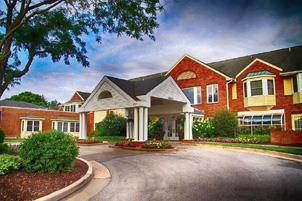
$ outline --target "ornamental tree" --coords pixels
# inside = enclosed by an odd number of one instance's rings
[[[154,34],[153,30],[158,26],[157,20],[158,14],[163,8],[159,0],[72,0],[3,0],[0,4],[0,98],[6,89],[20,83],[20,78],[26,74],[35,59],[49,57],[55,62],[63,59],[66,65],[70,64],[70,59],[74,59],[85,67],[89,66],[87,55],[86,44],[82,36],[93,34],[97,42],[101,43],[102,34],[107,33],[117,34],[119,36],[125,35],[140,40],[142,40],[145,35],[154,40]],[[26,59],[23,59],[24,55]]]

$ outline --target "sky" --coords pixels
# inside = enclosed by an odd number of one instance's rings
[[[172,67],[184,54],[188,54],[206,63],[216,61],[298,45],[302,45],[302,1],[260,0],[194,0],[165,0],[165,10],[160,13],[158,22],[160,27],[155,30],[156,41],[145,38],[142,42],[125,36],[120,37],[108,34],[102,35],[102,44],[95,42],[92,36],[86,38],[90,67],[85,68],[74,61],[70,65],[66,65],[62,62],[53,63],[50,59],[36,59],[29,72],[22,78],[20,85],[16,85],[5,92],[2,98],[6,98],[24,91],[30,91],[43,95],[49,100],[57,100],[61,102],[67,102],[75,90],[91,92],[104,75],[108,75],[125,79],[165,71]]]

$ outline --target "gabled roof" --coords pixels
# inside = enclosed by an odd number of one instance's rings
[[[109,76],[106,76],[107,78],[115,84],[126,93],[135,100],[138,100],[137,96],[144,95],[145,95],[162,82],[167,78],[166,76],[162,76],[151,78],[145,79],[141,79],[127,80],[113,77]]]
[[[75,92],[78,93],[81,98],[82,96],[83,101],[87,100],[87,99],[90,95],[92,93],[87,92],[77,91]]]
[[[47,109],[47,108],[40,106],[34,104],[21,101],[4,100],[1,100],[0,103],[0,108],[1,106],[6,107],[11,107],[26,108],[41,109]]]
[[[261,53],[230,59],[225,60],[216,62],[208,63],[208,65],[233,78],[239,73],[247,66],[257,58],[276,66],[283,69],[283,72],[288,72],[292,71],[301,70],[302,66],[302,45],[298,46],[287,48]]]

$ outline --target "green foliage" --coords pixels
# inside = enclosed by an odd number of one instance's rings
[[[0,146],[0,154],[8,153],[9,151],[9,146],[6,144],[1,143]]]
[[[163,122],[160,120],[155,120],[150,122],[149,121],[148,127],[148,131],[149,139],[163,140],[164,135]]]
[[[126,131],[126,127],[127,119],[119,115],[113,114],[108,114],[103,121],[100,122],[96,124],[95,135],[96,137],[107,136],[124,136],[125,138]]]
[[[0,157],[0,175],[4,175],[10,172],[20,169],[22,166],[22,159],[20,157],[16,156],[9,155],[5,154],[1,154]]]
[[[3,130],[1,128],[0,130],[0,144],[4,142],[5,134]]]
[[[95,136],[89,136],[89,138],[99,140],[97,141],[101,141],[116,142],[122,141],[126,138],[123,136],[97,136],[93,135]]]
[[[21,101],[25,102],[30,103],[44,107],[51,107],[59,105],[57,104],[59,103],[55,100],[50,102],[47,101],[43,95],[36,94],[29,91],[27,91],[20,93],[21,94],[11,96],[11,97],[6,99],[6,100]]]
[[[244,134],[245,135],[240,134],[241,135],[237,135],[236,138],[237,139],[238,139],[242,142],[246,143],[253,142],[265,142],[269,143],[270,141],[270,135],[250,135],[250,134],[248,135]]]
[[[235,115],[228,110],[224,109],[223,109],[216,112],[212,120],[213,125],[215,129],[215,134],[222,137],[234,137],[236,131],[238,127],[238,121]]]
[[[154,139],[150,140],[149,140],[141,147],[145,148],[156,149],[171,149],[172,147],[172,146],[169,142],[165,141],[157,141]]]
[[[197,120],[193,122],[193,137],[195,138],[202,137],[200,138],[207,137],[213,137],[215,133],[215,129],[210,120],[205,120],[201,121]]]
[[[107,1],[97,0],[92,2],[80,0],[66,1],[54,0],[48,1],[36,0],[34,1],[24,1],[24,6],[19,2],[11,1],[7,1],[9,5],[0,7],[0,64],[6,67],[0,73],[0,98],[5,89],[20,82],[20,78],[28,72],[31,65],[36,58],[44,58],[49,57],[54,63],[63,60],[66,65],[70,65],[72,59],[74,59],[85,67],[89,66],[85,40],[88,36],[95,36],[96,42],[101,43],[102,34],[110,33],[119,36],[125,35],[142,41],[144,36],[154,39],[154,29],[158,27],[157,19],[159,12],[164,8],[159,0],[139,0],[131,1],[127,0],[111,1]]]
[[[250,134],[263,135],[269,135],[270,133],[271,127],[265,126],[267,127],[257,126],[253,126],[252,131],[250,126],[243,126],[238,128],[237,133],[244,134],[248,134],[246,135]]]
[[[25,139],[21,144],[19,150],[19,156],[23,159],[25,168],[29,171],[34,172],[39,172],[37,171],[46,172],[57,172],[68,171],[73,168],[73,163],[79,152],[79,149],[73,138],[69,135],[62,132],[56,131],[50,131],[46,132],[40,132],[32,135]]]

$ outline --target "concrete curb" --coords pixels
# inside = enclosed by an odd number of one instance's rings
[[[81,158],[77,158],[77,159],[82,161],[88,165],[88,170],[84,176],[75,182],[68,186],[64,187],[64,188],[59,190],[40,198],[36,199],[36,201],[54,201],[59,200],[69,195],[83,187],[83,186],[89,182],[90,182],[93,177],[93,169],[91,164],[87,161]]]
[[[256,149],[250,148],[234,147],[230,147],[218,145],[197,144],[196,144],[197,146],[206,147],[218,148],[230,150],[235,151],[240,151],[252,153],[269,156],[283,159],[290,160],[302,163],[302,156],[298,155],[291,154],[279,152],[266,150]]]
[[[175,147],[168,149],[152,149],[142,148],[130,147],[114,146],[109,146],[110,148],[114,148],[128,150],[134,151],[147,152],[152,152],[167,153],[173,152],[177,151],[177,148]]]

